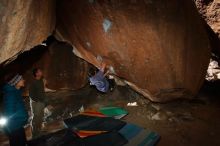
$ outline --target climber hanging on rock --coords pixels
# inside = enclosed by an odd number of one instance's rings
[[[102,66],[98,69],[94,67],[91,67],[89,70],[88,76],[89,76],[90,85],[94,85],[98,91],[102,92],[103,93],[107,93],[109,90],[112,91],[114,87],[115,81],[114,83],[114,79],[111,79],[107,78],[108,73],[109,75],[109,70],[106,71],[106,64],[102,62],[101,65]]]

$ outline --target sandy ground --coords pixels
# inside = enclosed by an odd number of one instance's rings
[[[62,120],[78,113],[79,108],[83,105],[84,109],[90,108],[94,109],[105,106],[119,106],[124,108],[129,111],[129,115],[124,118],[125,121],[136,124],[161,134],[161,139],[157,145],[158,146],[210,146],[220,146],[220,99],[218,98],[220,94],[220,83],[210,83],[205,85],[198,96],[192,100],[179,100],[163,104],[158,104],[150,102],[127,87],[118,87],[112,92],[105,95],[99,93],[93,88],[87,87],[78,91],[58,91],[55,93],[48,94],[48,98],[52,106],[54,107],[52,115],[46,120],[47,122],[42,130],[46,134],[63,128]],[[1,132],[0,139],[0,146],[7,145],[7,138]],[[30,127],[26,127],[27,138],[31,139]],[[138,106],[132,107],[126,105],[130,102],[137,102]]]

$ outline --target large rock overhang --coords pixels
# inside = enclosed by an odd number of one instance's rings
[[[190,0],[156,0],[158,1],[142,0],[138,1],[134,0],[130,1],[124,0],[120,1],[114,0],[110,1],[106,0],[63,0],[57,2],[57,20],[56,37],[60,39],[68,42],[73,45],[75,54],[98,67],[101,60],[107,63],[112,68],[112,73],[124,79],[124,81],[134,89],[148,98],[153,101],[160,102],[166,101],[178,98],[190,98],[198,92],[204,80],[210,57],[210,49],[208,37],[202,21],[198,14],[195,4]]]

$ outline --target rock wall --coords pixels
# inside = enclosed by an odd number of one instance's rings
[[[54,42],[49,48],[49,51],[47,52],[36,66],[42,66],[44,70],[45,76],[48,82],[49,87],[53,89],[71,89],[73,90],[81,88],[85,86],[88,82],[87,76],[88,68],[88,63],[82,59],[76,56],[72,53],[73,49],[72,46],[69,45],[65,43]]]
[[[182,97],[188,97],[197,93],[204,80],[210,57],[210,50],[209,43],[205,29],[199,16],[194,3],[190,0],[159,0],[155,1],[151,0],[63,0],[57,2],[57,19],[56,38],[69,42],[74,48],[74,53],[78,56],[99,67],[101,61],[106,62],[111,68],[112,73],[124,79],[124,81],[137,91],[153,101],[157,101],[161,102]]]
[[[218,36],[220,39],[220,0],[195,0],[196,4],[197,7],[201,15],[206,21],[208,24]]]
[[[200,13],[200,14],[203,18],[206,26],[210,41],[212,52],[215,56],[212,58],[218,61],[220,64],[220,0],[195,0],[196,5]]]
[[[55,42],[48,47],[42,46],[38,46],[34,48],[30,51],[25,52],[20,55],[13,61],[5,66],[0,66],[0,78],[2,83],[4,76],[10,73],[18,73],[23,74],[26,81],[27,88],[31,82],[33,78],[32,74],[32,70],[34,67],[38,67],[42,69],[44,73],[45,78],[48,83],[48,88],[57,90],[62,89],[68,89],[73,90],[78,89],[84,87],[87,83],[87,77],[88,63],[76,56],[72,52],[73,48],[69,45],[65,43]]]
[[[32,48],[37,45],[41,44],[52,32],[55,26],[55,19],[56,15],[55,10],[55,0],[0,0],[0,64],[10,58],[12,61],[12,57],[16,57],[18,53]]]

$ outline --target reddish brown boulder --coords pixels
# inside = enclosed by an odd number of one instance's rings
[[[17,53],[26,50],[30,49],[37,45],[41,44],[52,32],[54,30],[55,22],[55,1],[53,0],[0,0],[0,57],[0,63],[1,63],[12,57],[17,55]]]
[[[73,47],[65,43],[61,43],[55,42],[49,48],[49,49],[39,61],[34,66],[42,67],[44,71],[45,77],[47,80],[49,88],[56,89],[71,89],[73,90],[78,89],[84,87],[87,83],[88,82],[87,77],[88,63],[82,59],[76,56],[72,53]]]
[[[153,101],[164,101],[196,94],[204,80],[210,56],[210,52],[208,38],[197,11],[194,3],[190,0],[122,0],[63,0],[57,2],[57,22],[56,37],[63,40],[67,41],[73,45],[75,54],[95,65],[99,66],[99,60],[102,60],[112,67],[114,74],[124,79],[133,88]]]

